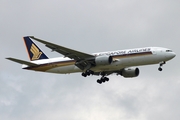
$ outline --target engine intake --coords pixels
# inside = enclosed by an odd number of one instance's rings
[[[138,76],[140,72],[138,68],[126,68],[122,71],[121,75],[126,78],[135,77],[137,77]]]
[[[112,56],[109,56],[106,55],[102,56],[97,56],[95,59],[96,66],[97,65],[107,65],[111,64],[113,60]]]

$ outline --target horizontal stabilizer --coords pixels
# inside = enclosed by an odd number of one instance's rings
[[[18,59],[12,58],[5,58],[14,62],[16,62],[22,64],[24,64],[30,66],[37,66],[38,64],[33,63],[26,61]]]

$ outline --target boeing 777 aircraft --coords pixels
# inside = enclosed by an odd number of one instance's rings
[[[126,78],[132,77],[136,77],[138,76],[140,72],[138,68],[134,66],[138,66],[154,64],[159,64],[159,66],[158,70],[162,72],[162,66],[168,61],[175,57],[177,55],[171,50],[166,48],[158,47],[148,47],[131,49],[103,52],[91,54],[86,53],[78,51],[68,48],[52,43],[36,38],[32,36],[26,36],[28,37],[23,37],[24,42],[26,46],[30,61],[30,62],[14,58],[6,58],[8,59],[15,62],[22,64],[23,64],[22,68],[24,69],[45,72],[65,74],[70,73],[81,72],[84,77],[92,75],[99,75],[102,77],[96,81],[100,84],[107,81],[109,81],[108,75],[115,73],[122,76]],[[42,43],[43,44],[47,47],[63,55],[64,55],[64,57],[52,58],[48,58],[42,51],[32,40],[32,39]]]

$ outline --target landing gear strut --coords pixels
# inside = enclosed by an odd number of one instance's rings
[[[160,61],[160,65],[158,69],[160,71],[164,70],[162,68],[162,66],[167,63],[165,61],[164,62],[163,60],[161,63]]]

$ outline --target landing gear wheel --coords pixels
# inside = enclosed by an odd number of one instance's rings
[[[102,82],[102,81],[98,79],[97,82],[97,83],[101,84]]]
[[[86,77],[87,75],[84,73],[82,73],[82,76]]]
[[[101,78],[97,80],[97,83],[101,84],[107,81],[109,81],[109,78],[105,77],[101,77]]]
[[[105,81],[109,81],[109,78],[105,77],[105,79],[104,77]]]
[[[106,81],[105,78],[101,78],[101,81],[104,82]]]
[[[90,70],[89,71],[92,76],[94,73],[94,71]]]
[[[86,72],[87,75],[90,76],[90,72]]]
[[[162,71],[162,68],[160,67],[157,69],[160,71]]]
[[[94,71],[90,70],[86,70],[85,74],[89,76],[94,74]]]

